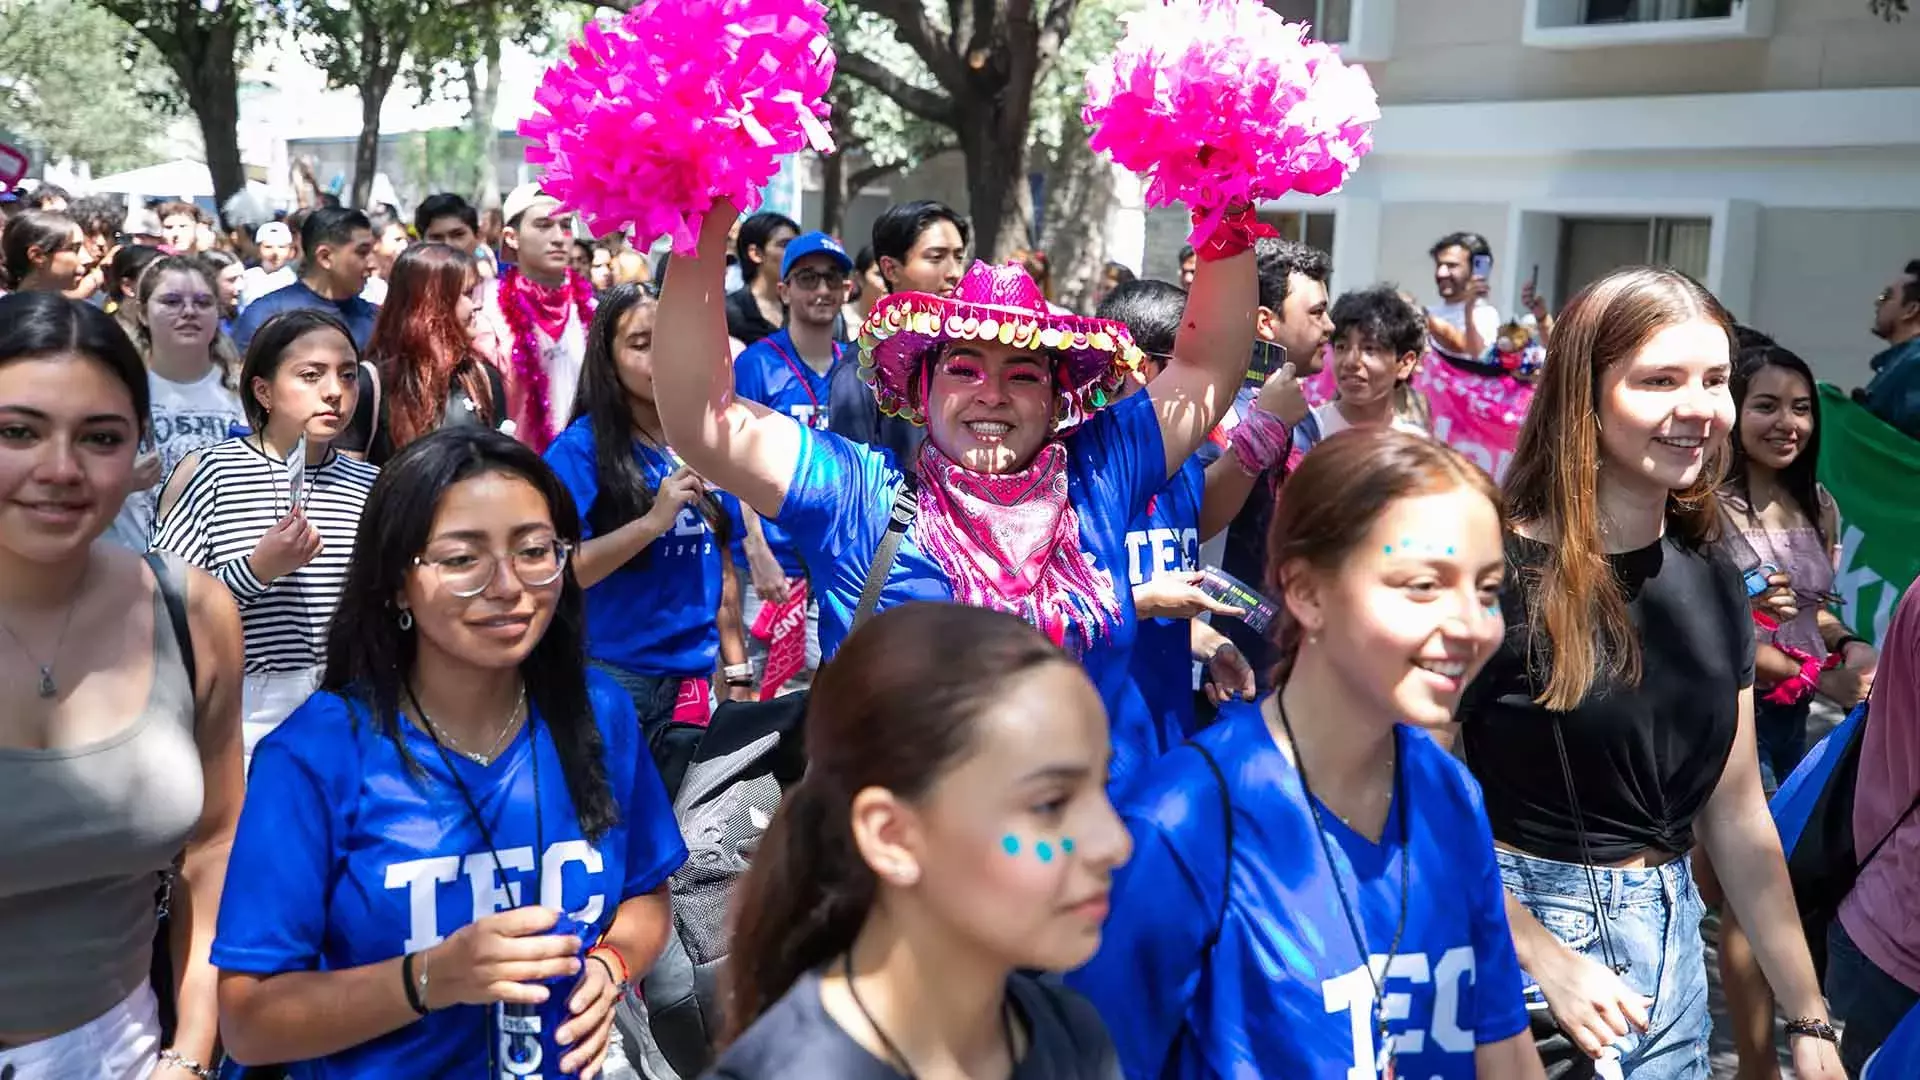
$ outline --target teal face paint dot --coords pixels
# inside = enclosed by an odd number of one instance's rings
[[[1394,550],[1393,545],[1384,545],[1384,554],[1392,554],[1393,550]]]
[[[1067,854],[1072,854],[1074,850],[1074,840],[1069,837],[1063,837],[1060,842],[1060,846],[1062,851]]]
[[[1452,557],[1455,553],[1455,546],[1448,546],[1445,550],[1445,554]]]
[[[1018,855],[1020,848],[1020,843],[1017,837],[1011,834],[1007,834],[1001,841],[1001,845],[1006,854],[1011,855]]]
[[[1051,845],[1044,841],[1040,841],[1035,846],[1035,852],[1041,862],[1046,863],[1051,862],[1053,855],[1053,849]]]

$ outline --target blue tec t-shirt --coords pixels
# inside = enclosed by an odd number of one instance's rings
[[[834,361],[827,374],[818,374],[804,362],[785,327],[747,347],[735,360],[735,392],[739,398],[753,401],[793,418],[803,427],[826,431],[828,425],[831,377],[833,370],[848,361],[846,349],[840,342],[834,342]],[[768,546],[789,578],[805,577],[805,564],[787,533],[774,521],[762,521]]]
[[[1152,498],[1145,513],[1133,522],[1126,535],[1130,585],[1140,586],[1158,576],[1199,570],[1199,518],[1205,487],[1205,466],[1197,454]],[[1183,741],[1195,731],[1190,619],[1153,618],[1140,621],[1130,666],[1135,684],[1160,736],[1162,752]]]
[[[1350,830],[1322,806],[1336,865],[1330,873],[1296,770],[1269,732],[1256,702],[1223,705],[1217,722],[1196,736],[1226,772],[1233,812],[1231,884],[1218,942],[1208,954],[1204,943],[1220,922],[1227,867],[1219,783],[1197,750],[1177,748],[1140,776],[1118,803],[1136,845],[1131,860],[1118,871],[1101,950],[1067,981],[1094,1002],[1115,1038],[1127,1077],[1372,1077],[1376,1051],[1370,964],[1384,966],[1382,1006],[1396,1050],[1397,1075],[1428,1080],[1472,1080],[1476,1047],[1512,1037],[1528,1029],[1521,975],[1504,911],[1504,896],[1480,792],[1463,766],[1422,732],[1404,726],[1395,730],[1402,784],[1378,844]],[[1356,903],[1370,958],[1354,942],[1331,872],[1338,874]],[[1399,921],[1401,864],[1411,858],[1405,933],[1390,965],[1386,955]],[[1411,833],[1402,847],[1402,813]]]
[[[233,329],[233,339],[237,347],[243,351],[248,347],[254,334],[273,316],[289,311],[314,308],[332,314],[345,324],[357,349],[364,352],[378,314],[378,307],[357,294],[343,301],[335,301],[320,295],[300,280],[291,283],[257,299],[242,312]]]
[[[713,672],[719,645],[717,618],[723,584],[723,556],[708,523],[694,504],[682,508],[672,528],[627,563],[585,591],[589,656],[624,671],[650,676],[703,677]],[[549,447],[544,456],[571,494],[582,519],[583,539],[595,536],[586,520],[600,489],[590,420],[583,418],[568,426]],[[635,440],[633,453],[644,475],[657,488],[678,468],[666,453]]]
[[[1083,548],[1112,579],[1119,598],[1119,625],[1081,658],[1110,712],[1114,750],[1112,773],[1117,780],[1157,753],[1157,739],[1132,687],[1128,660],[1137,629],[1127,576],[1126,528],[1167,480],[1164,445],[1157,417],[1147,394],[1135,394],[1096,414],[1069,439],[1068,495],[1078,515]],[[886,454],[830,433],[802,428],[799,460],[778,518],[803,556],[821,608],[820,635],[823,656],[830,657],[844,638],[903,478]],[[882,591],[879,610],[910,601],[952,601],[952,586],[942,567],[919,547],[917,519],[907,530]]]
[[[631,699],[604,674],[589,672],[589,696],[620,821],[595,844],[582,836],[550,730],[537,711],[498,760],[483,767],[457,754],[447,754],[491,832],[512,895],[502,893],[489,845],[430,738],[403,721],[400,735],[423,776],[410,773],[392,740],[373,726],[368,706],[327,692],[316,693],[260,744],[253,757],[246,800],[232,848],[211,962],[222,970],[259,975],[352,968],[435,945],[477,918],[529,902],[561,910],[590,925],[586,942],[605,932],[622,901],[657,890],[688,857],[662,783],[641,737]],[[298,1078],[483,1075],[492,1023],[484,1006],[456,1006],[437,1010],[381,1038],[294,1068]]]

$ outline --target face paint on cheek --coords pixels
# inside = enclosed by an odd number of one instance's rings
[[[1041,840],[1035,842],[1032,848],[1035,857],[1042,863],[1051,863],[1057,854],[1070,855],[1074,851],[1075,843],[1072,838],[1063,836],[1056,842]],[[1021,839],[1013,834],[1006,834],[1000,841],[1001,850],[1008,856],[1018,856],[1023,848]]]

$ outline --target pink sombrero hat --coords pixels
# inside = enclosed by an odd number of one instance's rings
[[[926,423],[923,403],[913,399],[912,380],[933,353],[949,342],[973,340],[1047,352],[1060,358],[1055,372],[1063,402],[1056,430],[1073,426],[1115,398],[1122,384],[1137,370],[1143,357],[1123,323],[1054,312],[1023,267],[976,262],[967,270],[951,298],[916,292],[890,294],[878,301],[859,333],[860,375],[873,389],[881,411],[917,424]]]

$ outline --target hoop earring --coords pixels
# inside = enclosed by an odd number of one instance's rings
[[[399,614],[397,620],[398,626],[401,631],[410,631],[415,623],[409,609],[402,609]]]

